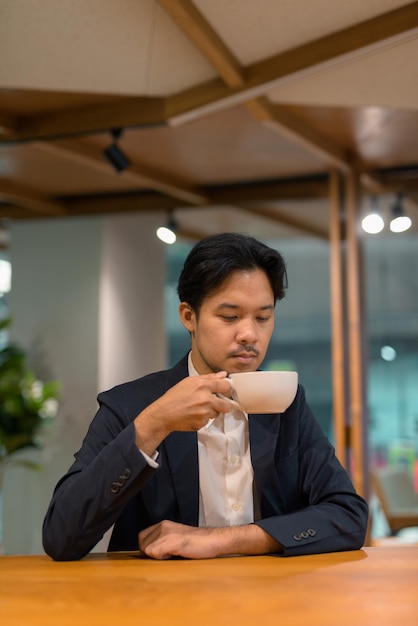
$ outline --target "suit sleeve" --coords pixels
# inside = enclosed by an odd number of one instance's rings
[[[320,427],[305,400],[304,389],[300,387],[294,403],[282,416],[275,465],[277,480],[281,490],[281,511],[255,522],[283,545],[283,556],[289,556],[347,550],[360,549],[364,542],[367,528],[368,514],[367,502],[356,493],[349,476],[336,457],[334,449]]]
[[[117,394],[107,393],[98,395],[99,409],[90,426],[81,448],[75,455],[75,461],[67,473],[57,484],[43,523],[43,543],[46,553],[56,560],[73,560],[82,558],[93,548],[117,519],[125,506],[142,488],[149,478],[155,471],[136,447],[133,420],[143,407],[136,406],[127,411],[118,400]]]

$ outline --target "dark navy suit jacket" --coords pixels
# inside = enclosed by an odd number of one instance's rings
[[[98,395],[99,408],[72,466],[57,485],[44,521],[43,538],[45,551],[56,560],[80,559],[91,550],[110,527],[114,526],[108,550],[122,551],[138,549],[138,531],[165,519],[198,526],[199,486],[197,432],[173,432],[159,445],[158,469],[151,468],[135,445],[134,419],[142,410],[188,374],[186,356],[174,367],[116,387]],[[356,549],[363,545],[367,524],[367,504],[355,491],[348,475],[335,456],[334,449],[324,435],[305,400],[303,388],[299,386],[295,400],[283,414],[249,415],[249,440],[260,519],[255,522],[280,542],[284,548],[283,556]]]

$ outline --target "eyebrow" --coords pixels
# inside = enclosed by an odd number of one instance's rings
[[[219,310],[226,308],[231,309],[237,310],[241,308],[239,305],[232,304],[227,302],[224,302],[219,304],[216,308]],[[274,310],[274,305],[268,304],[269,305],[264,305],[256,309],[262,311],[267,310]]]

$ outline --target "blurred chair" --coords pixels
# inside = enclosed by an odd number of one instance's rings
[[[382,510],[387,520],[392,536],[402,529],[418,526],[418,495],[415,491],[412,477],[408,471],[400,467],[387,467],[374,470],[371,474],[371,481],[377,497],[379,499]]]

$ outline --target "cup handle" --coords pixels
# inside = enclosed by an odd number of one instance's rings
[[[230,402],[231,404],[241,411],[245,413],[246,412],[244,408],[241,405],[238,400],[235,389],[234,389],[232,380],[229,378],[225,378],[230,382],[231,390],[231,398],[219,393],[215,395],[219,397]]]
[[[235,400],[232,398],[231,398],[219,393],[215,394],[220,398],[221,398],[228,401],[231,404],[238,409],[243,412],[245,412],[244,408]]]

